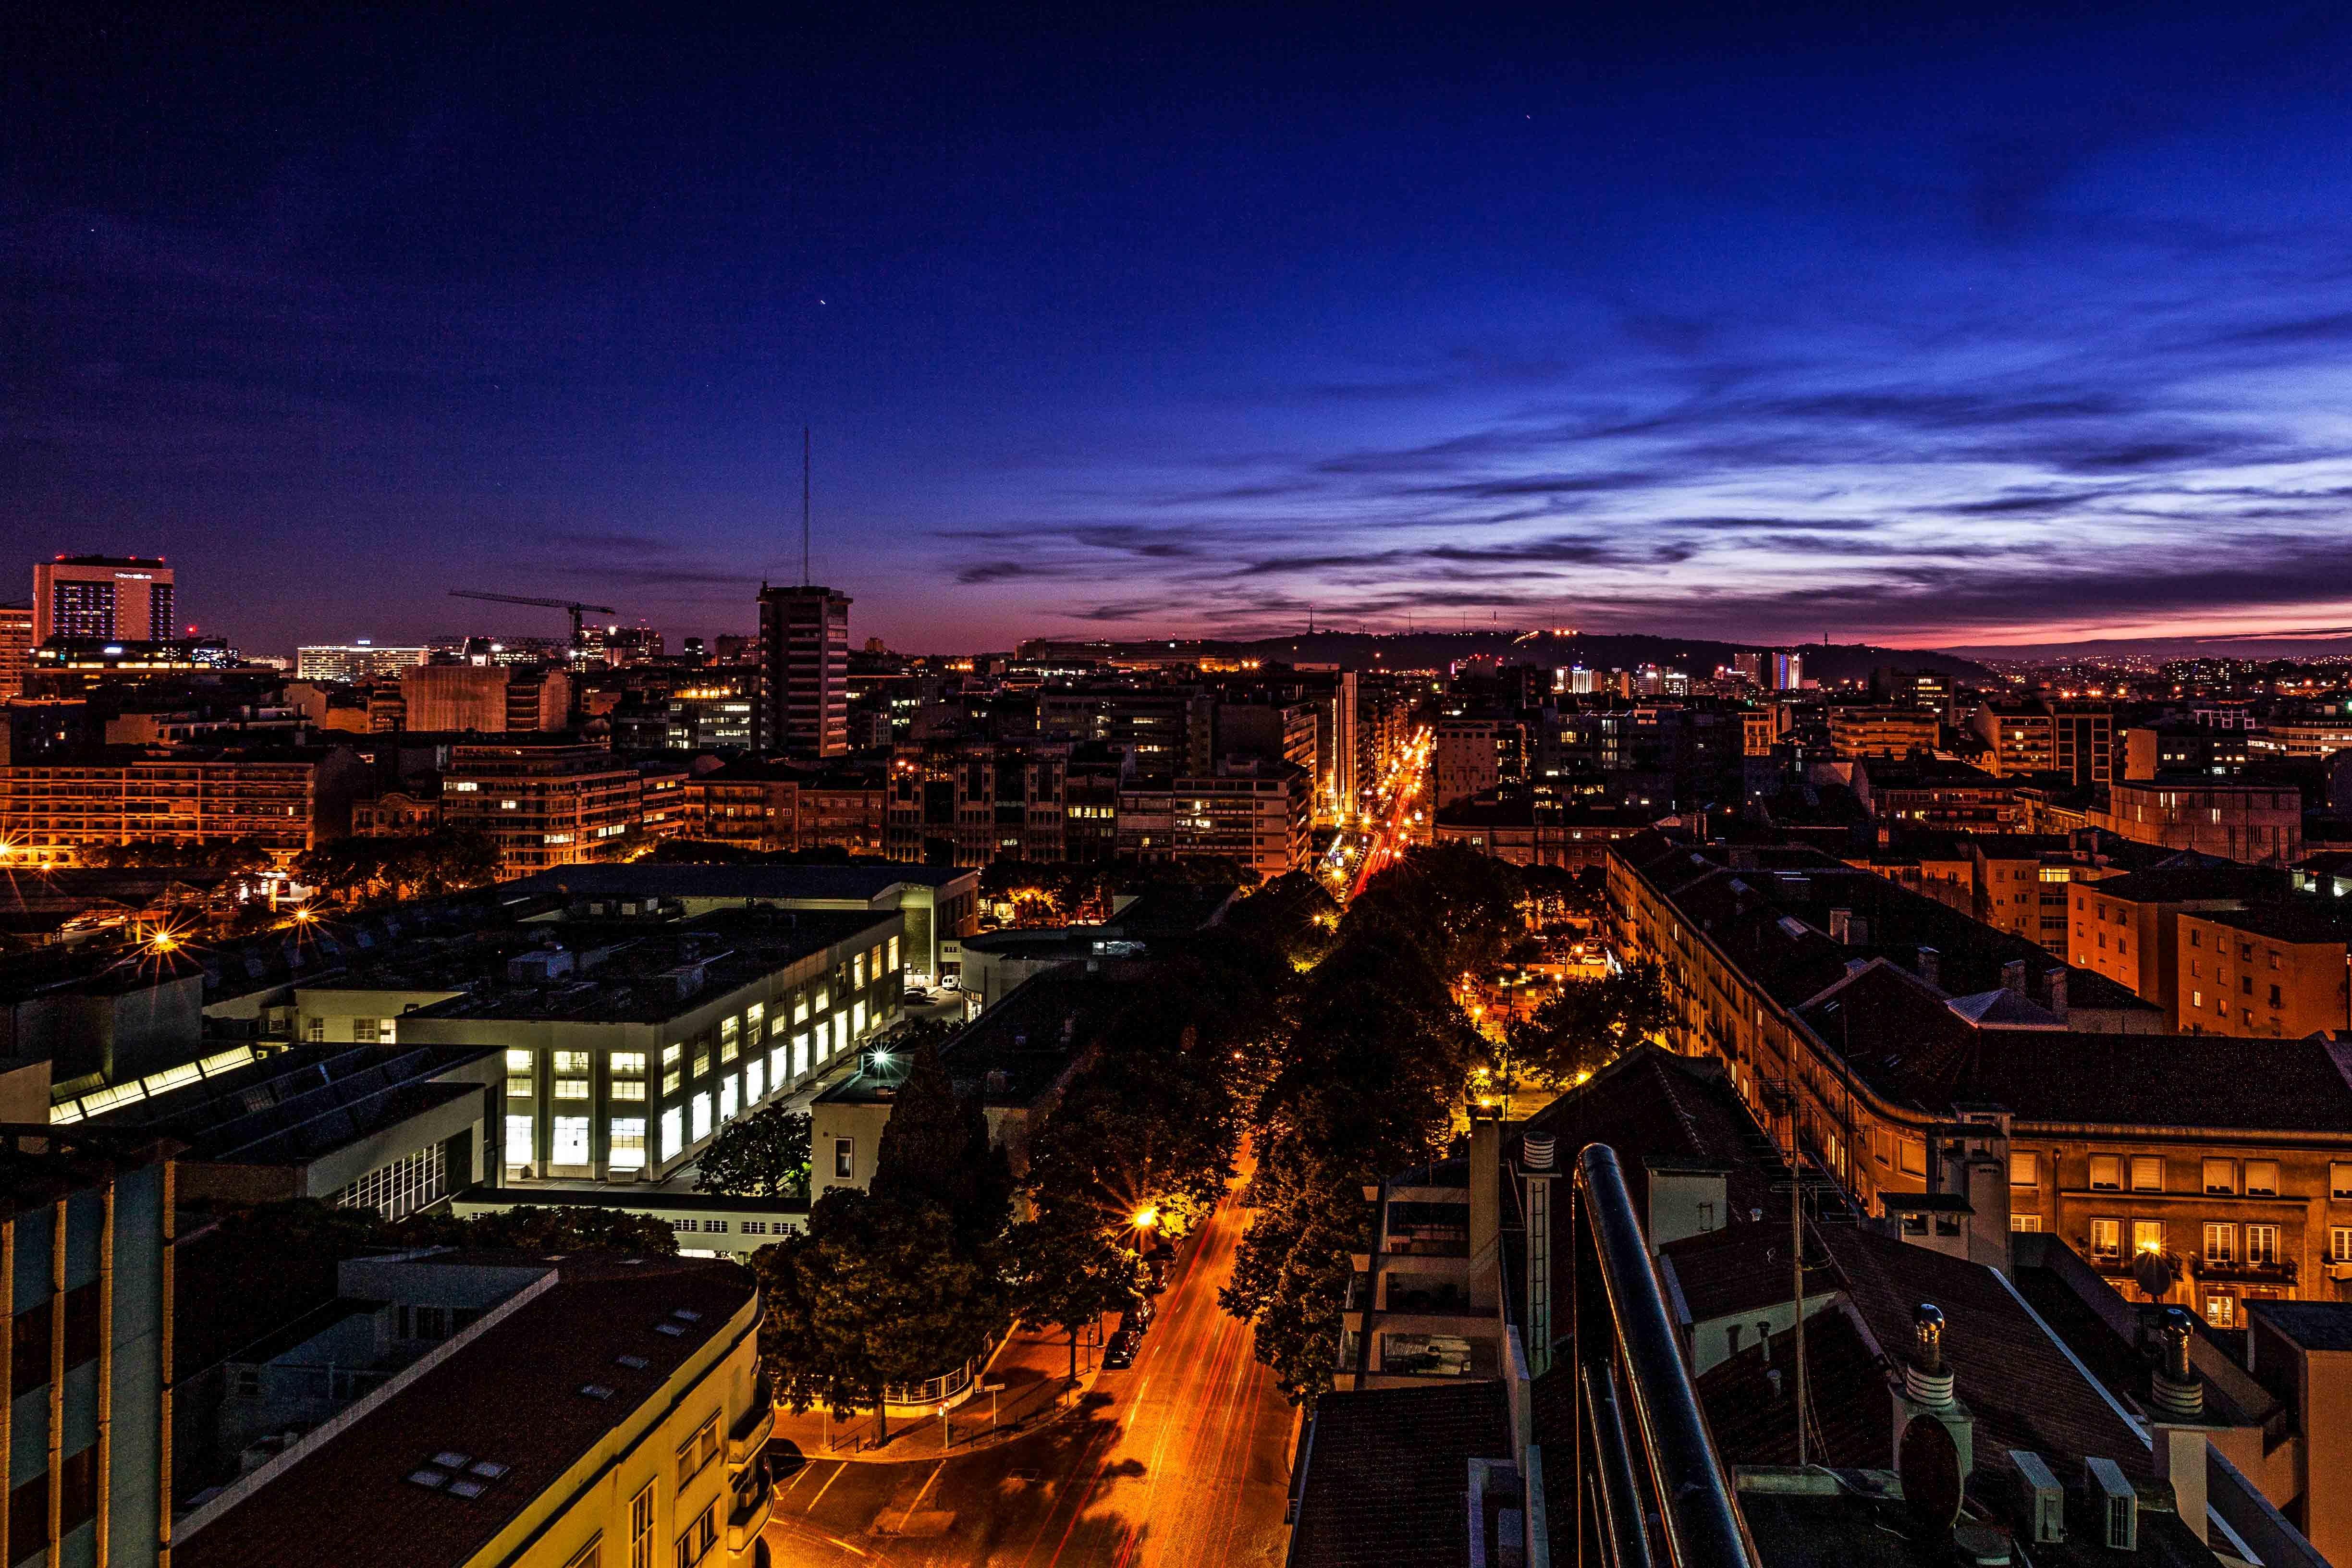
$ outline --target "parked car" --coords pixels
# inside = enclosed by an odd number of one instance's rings
[[[1124,1370],[1132,1366],[1152,1316],[1148,1300],[1135,1309],[1122,1314],[1118,1324],[1106,1343],[1101,1364],[1107,1370]]]

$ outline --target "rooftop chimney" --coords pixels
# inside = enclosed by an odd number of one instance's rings
[[[1944,1315],[1936,1305],[1921,1303],[1914,1310],[1915,1344],[1904,1368],[1906,1392],[1914,1403],[1930,1409],[1946,1409],[1954,1404],[1955,1377],[1944,1361],[1942,1347]]]
[[[2063,1022],[2066,1019],[2068,1012],[2068,971],[2063,967],[2049,969],[2045,973],[2049,1010]]]
[[[1940,954],[1935,947],[1920,946],[1916,951],[1916,963],[1917,974],[1928,986],[1940,990]]]
[[[1829,933],[1833,941],[1843,945],[1848,942],[1853,914],[1849,909],[1832,909],[1829,917]]]
[[[2026,995],[2026,963],[2021,958],[2003,963],[2000,972],[2002,988],[2021,999]]]
[[[2174,1305],[2165,1310],[2160,1326],[2161,1361],[2152,1381],[2152,1404],[2162,1419],[2187,1422],[2201,1421],[2203,1411],[2203,1386],[2190,1362],[2190,1321],[2187,1310]]]

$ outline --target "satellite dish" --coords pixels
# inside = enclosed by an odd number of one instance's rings
[[[2171,1292],[2178,1281],[2179,1274],[2177,1263],[2171,1256],[2159,1250],[2145,1250],[2137,1254],[2130,1267],[2136,1283],[2150,1301],[2161,1300]]]
[[[1958,1446],[1941,1421],[1930,1415],[1915,1415],[1903,1431],[1897,1448],[1897,1467],[1906,1509],[1924,1530],[1937,1538],[1949,1531],[1958,1517],[1964,1490]]]

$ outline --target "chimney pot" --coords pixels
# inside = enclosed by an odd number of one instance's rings
[[[2068,972],[2063,966],[2047,971],[2045,976],[2049,1009],[2063,1021],[2068,1015]]]
[[[2024,960],[2017,959],[2003,963],[2000,972],[2002,988],[2021,998],[2025,995],[2025,984],[2026,967]]]
[[[1930,987],[1940,989],[1940,954],[1935,947],[1922,946],[1916,950],[1916,960],[1917,973]]]
[[[1939,1308],[1926,1302],[1914,1309],[1915,1344],[1911,1359],[1905,1364],[1905,1392],[1915,1404],[1933,1409],[1948,1408],[1954,1402],[1955,1378],[1944,1361],[1942,1343],[1945,1319]]]

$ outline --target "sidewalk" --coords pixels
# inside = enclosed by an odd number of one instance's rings
[[[875,1447],[876,1415],[869,1410],[843,1420],[830,1419],[815,1408],[799,1415],[779,1406],[771,1444],[791,1444],[810,1459],[829,1458],[873,1463],[927,1461],[965,1453],[1023,1436],[1084,1402],[1099,1374],[1099,1343],[1090,1345],[1082,1332],[1077,1349],[1078,1382],[1069,1382],[1070,1348],[1067,1336],[1056,1331],[1038,1334],[1016,1328],[997,1350],[982,1374],[982,1382],[1003,1380],[1003,1390],[976,1392],[946,1415],[891,1416],[887,1446]],[[1097,1322],[1097,1342],[1107,1340],[1116,1326],[1115,1315]]]

